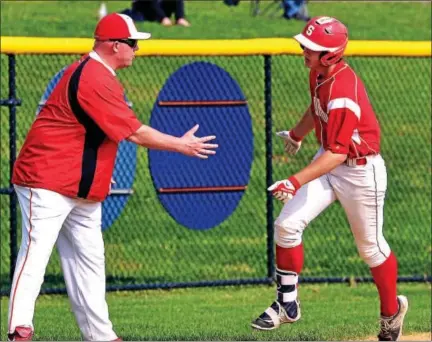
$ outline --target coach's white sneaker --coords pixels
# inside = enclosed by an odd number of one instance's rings
[[[288,323],[293,323],[299,320],[301,316],[300,306],[300,302],[296,299],[295,301],[283,303],[276,301],[268,308],[256,319],[251,323],[252,328],[260,330],[271,330],[279,328],[281,324]]]
[[[401,295],[397,297],[399,305],[399,309],[397,313],[393,316],[389,317],[381,316],[380,321],[380,331],[378,337],[379,341],[398,341],[402,334],[403,322],[408,309],[408,299],[404,296]]]

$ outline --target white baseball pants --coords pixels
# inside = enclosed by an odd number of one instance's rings
[[[387,175],[384,161],[380,155],[368,156],[366,165],[350,166],[343,164],[337,167],[329,173],[302,186],[293,198],[285,204],[279,216],[275,222],[275,241],[277,245],[287,248],[295,247],[301,244],[303,232],[307,225],[331,204],[335,201],[339,200],[347,216],[360,256],[371,267],[376,267],[383,263],[390,254],[390,248],[382,233],[384,200],[387,186]],[[321,148],[315,158],[323,152]]]
[[[109,341],[117,338],[108,315],[108,309],[105,297],[105,270],[104,247],[101,229],[101,203],[66,197],[58,193],[43,189],[37,189],[15,186],[22,214],[22,241],[17,260],[9,303],[9,333],[13,332],[16,326],[33,326],[33,318],[36,299],[40,291],[47,265],[55,243],[59,252],[67,290],[76,319],[84,339],[90,341]]]

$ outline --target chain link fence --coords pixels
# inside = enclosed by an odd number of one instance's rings
[[[254,140],[254,157],[248,187],[235,212],[217,227],[204,231],[188,229],[176,223],[164,209],[158,199],[149,171],[147,150],[138,147],[133,194],[123,201],[124,211],[104,233],[106,248],[107,282],[109,286],[160,286],[164,284],[200,282],[251,281],[269,278],[268,248],[266,188],[266,129],[264,56],[238,56],[231,57],[137,57],[132,68],[121,70],[118,74],[136,114],[143,123],[148,123],[155,100],[168,77],[183,65],[195,61],[208,61],[226,70],[237,81],[246,97],[251,115]],[[382,128],[382,154],[387,163],[389,179],[385,212],[384,233],[399,260],[399,276],[418,279],[431,276],[431,83],[430,58],[350,57],[348,61],[363,79]],[[304,239],[306,256],[303,278],[322,280],[346,277],[369,277],[369,270],[359,257],[344,212],[337,202],[313,222],[306,231]],[[271,119],[274,132],[292,127],[309,104],[308,73],[300,56],[272,56],[271,67],[272,102]],[[66,65],[78,59],[79,55],[17,55],[16,60],[16,80],[17,96],[23,103],[17,110],[17,150],[21,147],[34,118],[39,101],[51,78]],[[311,134],[306,139],[299,154],[294,158],[283,154],[283,144],[274,138],[273,145],[273,180],[285,178],[298,170],[311,160],[318,147]],[[10,252],[9,196],[1,196],[1,285],[3,290],[9,288]],[[0,188],[9,188],[9,117],[7,107],[1,107],[0,123],[1,176]],[[44,288],[64,288],[59,259],[55,251],[47,269]],[[1,54],[1,99],[8,99],[8,56]],[[278,215],[281,205],[274,201],[273,217]],[[18,241],[20,241],[20,216],[18,212]]]

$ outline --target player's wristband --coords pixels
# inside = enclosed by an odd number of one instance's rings
[[[302,137],[299,137],[294,134],[293,130],[290,130],[289,133],[290,138],[295,141],[298,142],[302,141]]]
[[[297,191],[301,186],[297,179],[293,176],[292,176],[288,178],[288,182],[289,180],[293,186],[294,186]]]

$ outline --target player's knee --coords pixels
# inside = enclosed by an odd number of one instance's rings
[[[380,245],[376,244],[365,246],[359,246],[358,250],[361,257],[367,265],[371,268],[376,267],[384,263],[387,258],[390,254],[390,249],[387,243],[384,245]]]
[[[373,235],[369,235],[365,236],[361,239],[357,239],[357,248],[360,256],[368,266],[372,268],[381,265],[386,259],[390,254],[390,248],[387,242],[382,234],[378,234],[378,236]]]
[[[276,244],[281,247],[286,248],[292,248],[297,246],[301,244],[302,240],[302,235],[305,228],[306,224],[299,221],[288,219],[281,220],[277,219],[274,224],[275,232],[274,236]]]

